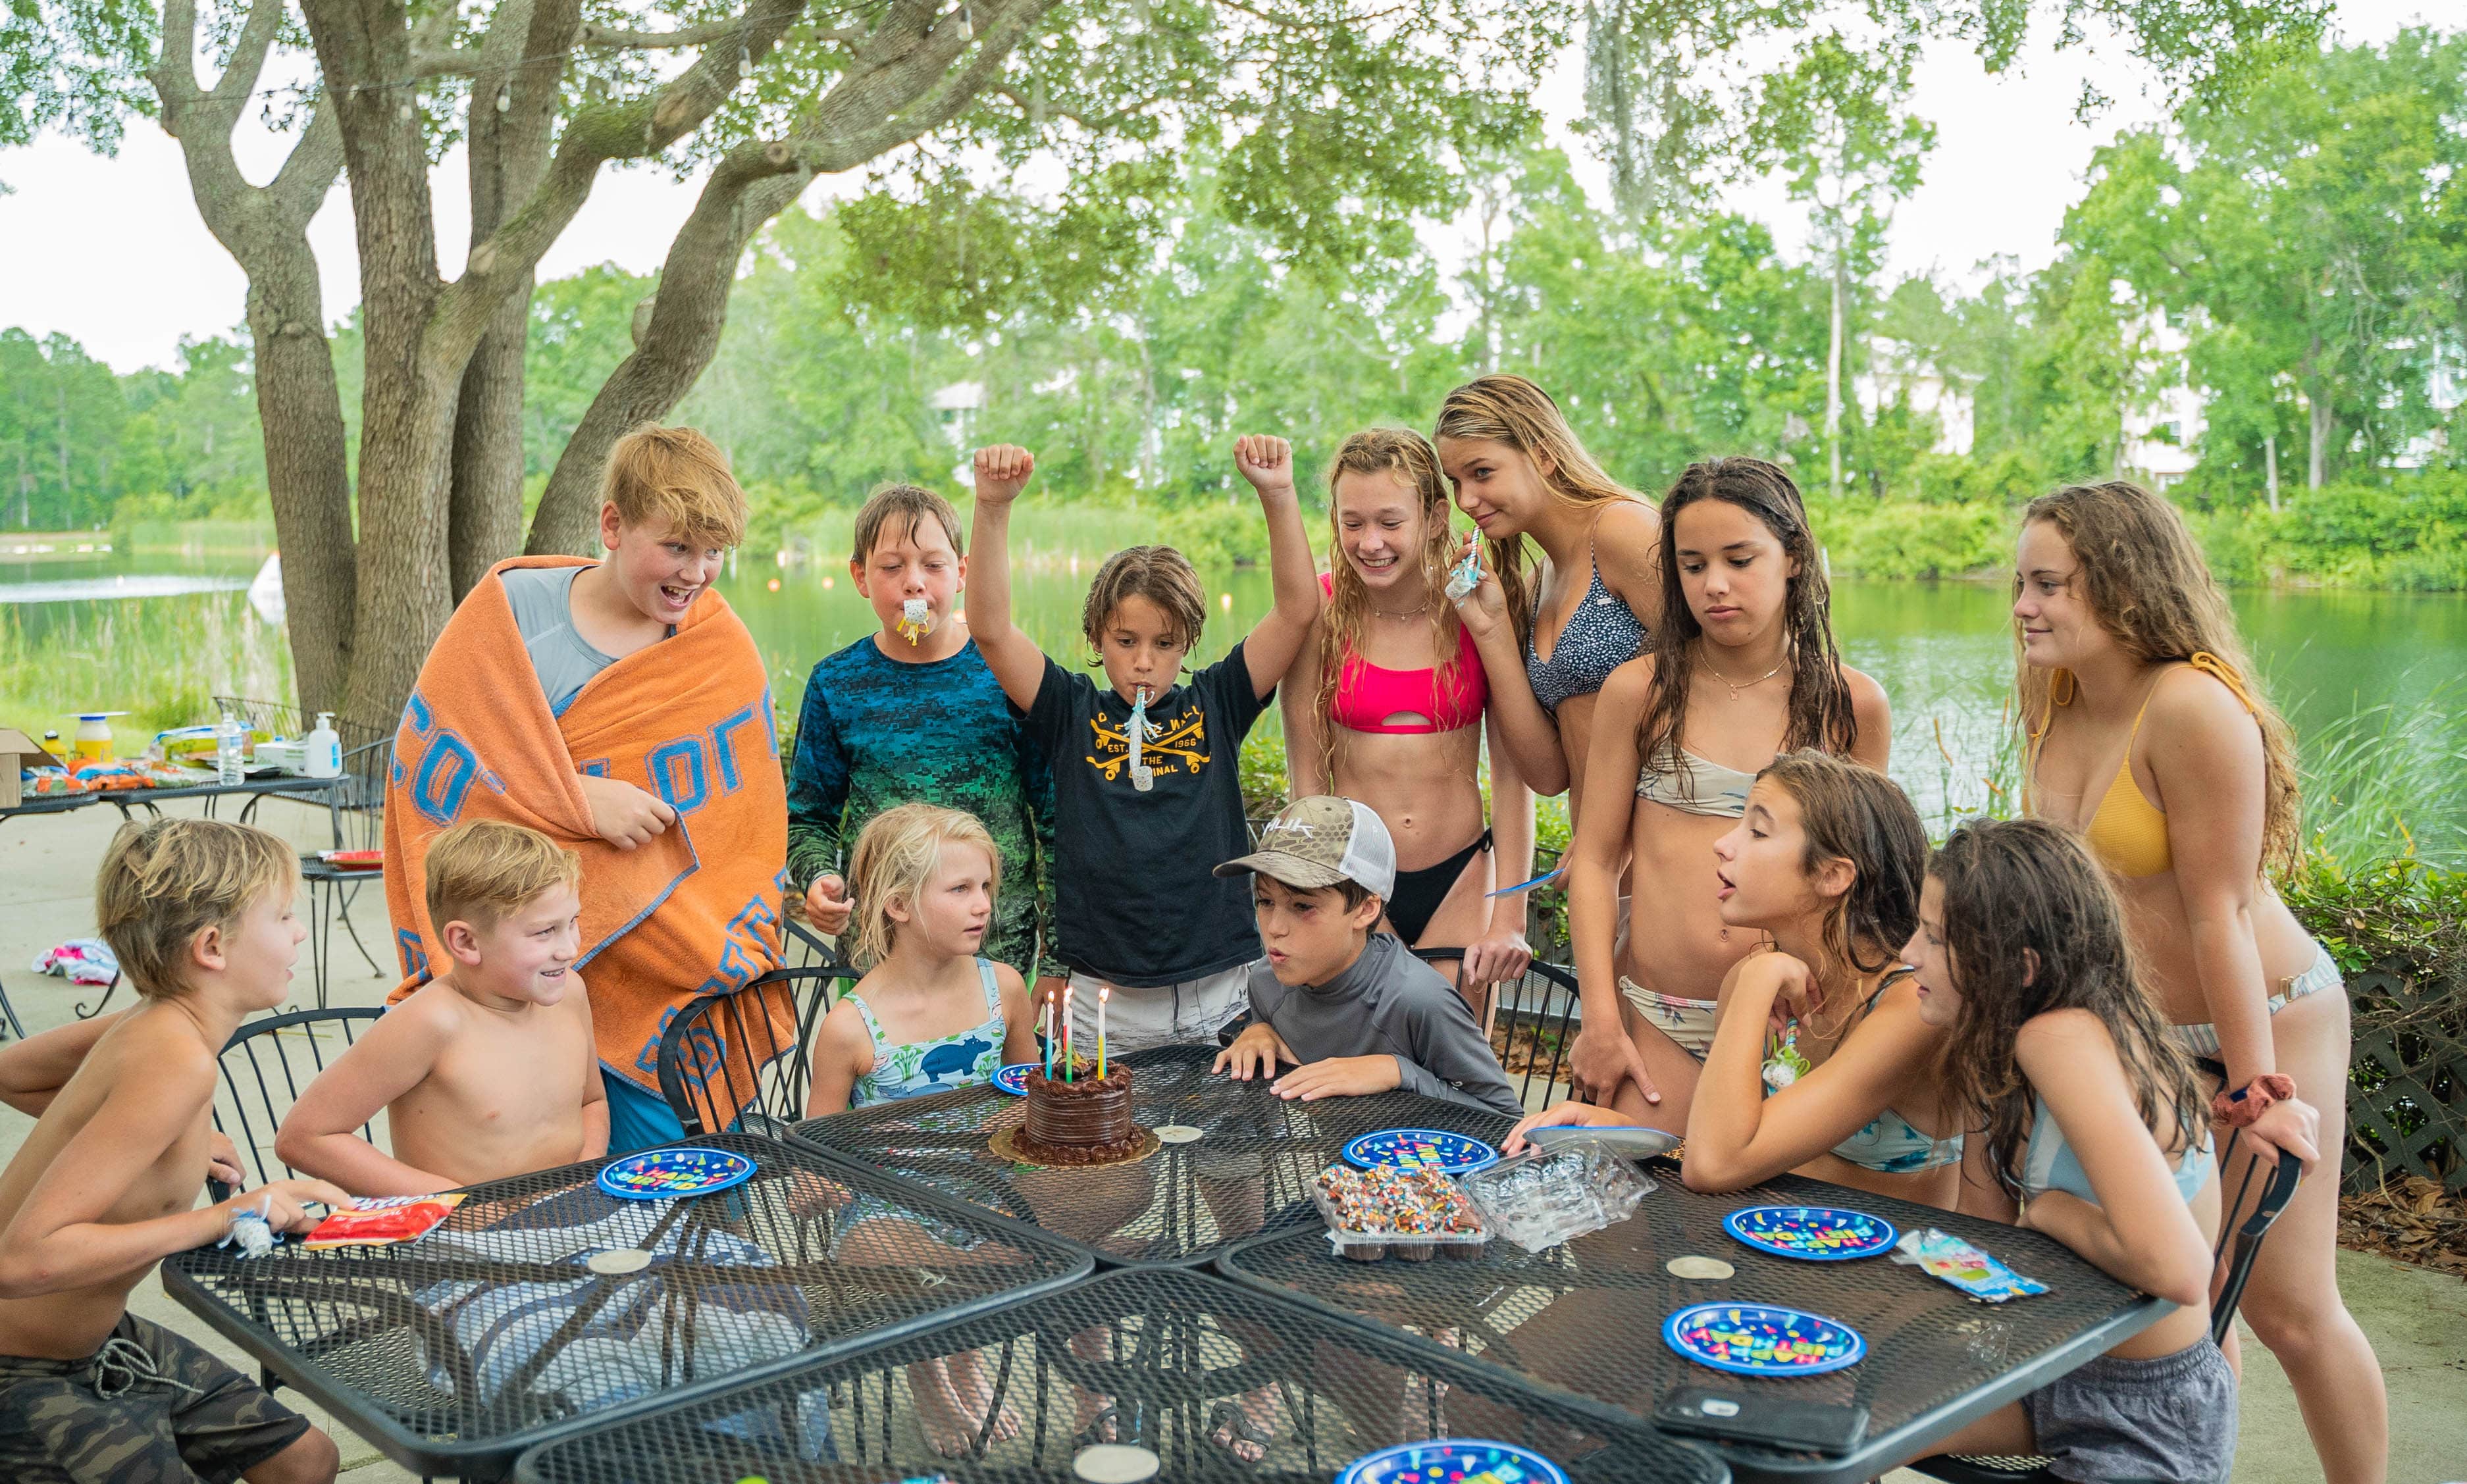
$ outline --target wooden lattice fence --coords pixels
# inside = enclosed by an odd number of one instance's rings
[[[2348,982],[2352,1007],[2351,1076],[2347,1098],[2348,1144],[2343,1184],[2350,1191],[2371,1190],[2399,1176],[2415,1173],[2437,1180],[2453,1191],[2467,1190],[2467,974],[2416,977],[2376,970],[2356,976]]]

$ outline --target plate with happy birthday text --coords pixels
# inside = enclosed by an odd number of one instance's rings
[[[1503,1442],[1476,1439],[1445,1439],[1395,1445],[1358,1458],[1338,1476],[1337,1484],[1568,1484],[1568,1474],[1550,1459],[1528,1450]]]
[[[1495,1148],[1478,1139],[1442,1130],[1407,1128],[1381,1131],[1357,1137],[1343,1148],[1342,1157],[1357,1167],[1368,1169],[1382,1166],[1433,1169],[1448,1175],[1461,1175],[1488,1167],[1501,1158]]]
[[[991,1079],[992,1085],[1001,1091],[1017,1096],[1025,1096],[1027,1092],[1026,1077],[1029,1072],[1038,1069],[1038,1063],[1020,1063],[1002,1067]]]
[[[652,1200],[702,1195],[738,1185],[753,1176],[757,1167],[751,1158],[728,1151],[699,1147],[680,1147],[648,1151],[613,1161],[601,1168],[596,1182],[603,1192],[625,1200]]]
[[[1891,1223],[1860,1211],[1842,1208],[1777,1205],[1736,1210],[1724,1220],[1725,1230],[1742,1243],[1778,1256],[1808,1261],[1845,1261],[1883,1254],[1892,1249],[1899,1234]]]
[[[1836,1320],[1786,1307],[1730,1303],[1703,1303],[1671,1314],[1664,1327],[1664,1340],[1682,1356],[1717,1370],[1747,1375],[1809,1376],[1845,1368],[1864,1359],[1866,1341],[1856,1331]]]

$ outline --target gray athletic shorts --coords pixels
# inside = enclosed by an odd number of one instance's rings
[[[2049,1472],[2065,1480],[2171,1484],[2228,1484],[2234,1454],[2238,1419],[2236,1381],[2218,1346],[2207,1338],[2171,1355],[2142,1360],[2101,1357],[2024,1399],[2040,1452],[2050,1458]]]

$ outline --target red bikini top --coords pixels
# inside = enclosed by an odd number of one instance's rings
[[[1330,720],[1349,730],[1365,733],[1423,734],[1448,731],[1475,724],[1482,718],[1487,699],[1487,682],[1475,641],[1460,625],[1458,661],[1443,673],[1437,668],[1392,669],[1364,661],[1347,646],[1330,711]],[[1429,722],[1392,724],[1386,719],[1399,713],[1414,713],[1429,718]],[[1332,574],[1321,575],[1323,592],[1332,595]]]

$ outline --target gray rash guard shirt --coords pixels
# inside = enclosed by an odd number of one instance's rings
[[[502,575],[505,594],[553,714],[560,715],[582,687],[616,660],[587,642],[574,627],[570,606],[571,587],[583,567],[516,569]]]
[[[1267,1023],[1303,1064],[1334,1057],[1386,1054],[1397,1059],[1401,1089],[1516,1116],[1524,1111],[1465,1001],[1440,974],[1418,959],[1393,935],[1374,933],[1355,962],[1323,986],[1287,986],[1277,978],[1264,957],[1250,967],[1249,992],[1252,1020]]]

